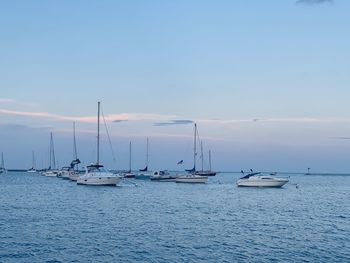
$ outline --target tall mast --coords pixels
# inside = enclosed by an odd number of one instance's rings
[[[51,131],[51,143],[52,149],[51,147],[52,153],[53,167],[53,169],[56,169],[56,165],[55,154],[54,149],[53,136]],[[51,163],[50,164],[51,166]]]
[[[201,169],[203,173],[204,167],[204,163],[203,148],[203,143],[201,139]]]
[[[197,129],[197,125],[195,122],[194,127],[194,157],[193,155],[194,161],[194,171],[196,170],[195,166],[196,168],[196,141]]]
[[[75,122],[73,122],[73,160],[76,160],[77,158],[77,149],[76,144],[75,129]]]
[[[148,171],[148,167],[149,155],[148,157],[149,153],[149,139],[147,136],[147,140],[146,153],[146,167]]]
[[[131,140],[129,143],[129,172],[131,172]]]
[[[51,165],[52,167],[52,132],[50,132],[50,140],[49,155],[49,169],[52,169]]]
[[[36,164],[34,151],[32,151],[32,168],[35,169],[36,168]]]
[[[97,132],[97,166],[99,163],[99,140],[100,134],[99,136],[100,130],[100,102],[98,102],[98,117]]]
[[[209,150],[209,170],[210,172],[212,168],[211,167],[211,150]]]
[[[0,168],[4,169],[5,167],[4,168],[4,164],[3,151],[1,154],[1,167]]]

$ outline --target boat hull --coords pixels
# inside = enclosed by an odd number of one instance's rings
[[[78,173],[73,173],[75,172],[69,174],[69,179],[72,181],[77,181],[78,177],[82,175]]]
[[[109,186],[115,186],[119,183],[121,179],[117,176],[111,175],[106,176],[104,175],[92,175],[86,174],[88,175],[83,175],[78,177],[77,182],[77,184],[82,185],[90,185]]]
[[[43,172],[42,176],[43,175],[47,177],[57,177],[57,175],[58,173],[54,171],[45,171],[47,172]]]
[[[162,182],[175,182],[177,178],[178,177],[151,177],[151,179],[150,177],[151,181]]]
[[[197,184],[195,183],[203,184],[207,183],[208,179],[207,177],[203,176],[180,176],[175,179],[176,184],[177,183],[186,183]]]
[[[135,179],[144,180],[150,180],[151,176],[150,174],[137,174],[139,175],[135,175],[134,179],[135,177]]]
[[[216,176],[216,172],[208,171],[202,171],[204,172],[200,171],[198,171],[194,174],[201,176]]]

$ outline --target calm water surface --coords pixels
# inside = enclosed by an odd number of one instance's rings
[[[281,189],[237,188],[234,183],[240,175],[230,174],[222,174],[210,179],[208,185],[194,185],[134,180],[125,181],[118,187],[104,187],[78,186],[74,183],[63,179],[44,177],[37,174],[19,173],[8,173],[0,176],[0,262],[350,262],[350,176],[307,176],[295,175],[291,176],[291,182]]]

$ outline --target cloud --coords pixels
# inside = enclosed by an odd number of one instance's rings
[[[166,122],[159,122],[152,124],[155,126],[163,126],[180,125],[184,125],[191,124],[194,122],[191,120],[172,120],[169,122],[170,121]]]
[[[329,3],[333,3],[333,0],[299,0],[295,3],[300,4],[306,4],[310,5],[317,4]]]
[[[111,122],[116,123],[126,122],[129,120],[114,120]]]
[[[331,139],[344,140],[350,140],[350,137],[331,137]]]
[[[54,114],[46,112],[37,112],[19,111],[4,109],[0,109],[0,114],[26,117],[41,118],[60,121],[76,121],[86,123],[96,123],[98,117],[94,116],[67,116]],[[134,121],[164,121],[177,116],[173,115],[152,114],[148,113],[121,113],[119,114],[113,114],[107,115],[103,118],[109,122]]]
[[[18,101],[13,99],[5,98],[0,98],[0,104],[11,104],[20,106],[33,107],[37,107],[38,105],[37,103],[29,102]]]

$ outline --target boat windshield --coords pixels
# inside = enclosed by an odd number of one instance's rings
[[[89,165],[91,166],[87,166],[88,173],[89,172],[106,172],[105,168],[101,165]]]

